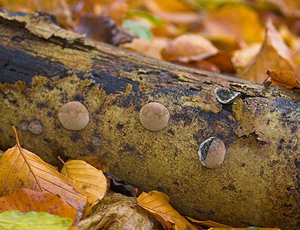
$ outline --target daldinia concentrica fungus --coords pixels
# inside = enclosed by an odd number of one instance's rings
[[[60,122],[65,129],[70,130],[80,130],[84,128],[88,124],[89,120],[89,113],[86,107],[81,103],[76,101],[72,101],[67,103],[63,105],[59,111],[58,116]]]
[[[238,92],[233,91],[229,89],[223,88],[216,88],[214,91],[216,98],[217,99],[219,103],[224,104],[229,104],[233,102],[239,95],[240,97],[240,93]]]
[[[141,110],[140,111],[139,116],[141,124],[147,129],[151,131],[157,131],[161,130],[167,126],[168,124],[169,119],[170,115],[168,109],[163,105],[159,103],[153,102],[152,102],[143,106]]]
[[[226,152],[226,148],[223,142],[223,141],[216,137],[211,137],[201,143],[198,151],[199,159],[202,165],[206,167],[207,168],[211,168],[211,169],[219,167],[223,162],[225,158]]]

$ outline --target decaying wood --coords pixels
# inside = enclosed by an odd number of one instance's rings
[[[112,172],[124,180],[137,186],[143,190],[159,189],[167,193],[171,198],[171,203],[183,214],[202,219],[210,219],[227,224],[242,226],[279,226],[285,229],[297,229],[300,225],[300,158],[299,154],[300,122],[300,91],[275,87],[265,90],[262,86],[233,78],[179,66],[153,59],[104,44],[91,42],[78,35],[63,30],[51,22],[47,15],[35,14],[22,14],[2,11],[0,21],[0,116],[0,148],[5,149],[15,144],[10,124],[18,125],[23,146],[38,154],[50,163],[56,163],[58,155],[64,158],[75,158],[86,155],[101,156],[106,160]],[[61,126],[57,117],[58,112],[63,104],[75,100],[80,101],[89,109],[90,121],[86,128],[80,131],[68,131]],[[151,101],[156,101],[165,105],[170,111],[170,121],[168,127],[158,132],[150,132],[143,128],[138,119],[138,112],[142,106]],[[218,169],[206,169],[200,164],[197,153],[199,144],[211,136],[216,136],[223,140],[227,148],[227,153],[224,163]],[[241,93],[241,97],[231,105],[221,106],[214,97],[215,87],[226,87]],[[44,129],[38,136],[26,130],[27,124],[33,120],[40,120]]]

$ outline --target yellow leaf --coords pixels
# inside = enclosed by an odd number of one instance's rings
[[[177,230],[186,229],[196,230],[197,228],[190,223],[173,208],[169,203],[169,197],[165,194],[161,192],[157,191],[152,191],[148,193],[143,192],[137,199],[138,204],[147,211],[151,214],[165,226],[169,229],[172,227]]]
[[[260,22],[257,12],[246,6],[239,5],[237,6],[226,6],[219,9],[210,13],[204,18],[203,23],[203,33],[209,37],[213,37],[216,41],[217,36],[221,40],[227,37],[234,39],[243,44],[245,42],[249,44],[263,41],[263,27]]]
[[[70,178],[75,181],[77,185],[80,189],[80,192],[87,196],[88,202],[92,207],[95,204],[104,197],[107,191],[108,187],[108,182],[102,171],[97,169],[84,161],[80,160],[70,160],[64,164],[64,166],[61,171],[62,174]]]
[[[25,149],[21,148],[16,132],[15,127],[13,127],[16,135],[17,145],[7,150],[2,156],[0,160],[0,195],[2,196],[9,195],[16,192],[21,188],[26,188],[34,190],[47,192],[58,195],[64,199],[69,204],[77,210],[77,216],[80,218],[85,207],[86,203],[86,198],[75,190],[72,181],[60,173],[52,166],[46,163],[39,157],[33,153]]]
[[[263,83],[267,77],[266,72],[274,70],[279,74],[272,74],[269,76],[276,78],[274,82],[276,81],[281,83],[281,85],[285,85],[290,88],[295,87],[299,87],[297,82],[297,78],[298,72],[296,66],[292,58],[291,52],[287,46],[284,42],[281,36],[278,32],[273,25],[271,21],[267,21],[265,39],[261,49],[258,54],[254,57],[240,75],[247,80],[251,80],[256,82]],[[285,72],[285,75],[280,73]],[[293,77],[293,80],[289,79]],[[279,82],[279,77],[281,78]]]

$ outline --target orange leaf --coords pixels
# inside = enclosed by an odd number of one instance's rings
[[[12,194],[7,196],[0,197],[0,212],[11,210],[18,210],[22,212],[34,211],[37,212],[45,212],[61,216],[61,217],[70,218],[74,221],[76,220],[77,216],[76,210],[65,202],[62,198],[57,195],[52,194],[44,192],[39,192],[28,189],[23,188]]]
[[[13,127],[16,135],[17,145],[7,150],[2,156],[0,160],[0,166],[1,170],[0,177],[0,196],[8,195],[14,193],[21,188],[27,188],[38,191],[43,191],[58,195],[64,199],[69,204],[76,209],[79,220],[86,205],[86,197],[77,192],[74,188],[74,183],[69,179],[60,173],[52,166],[44,162],[40,157],[25,149],[21,148],[16,132],[15,127]]]
[[[157,191],[152,191],[148,193],[143,192],[137,199],[138,204],[152,215],[165,226],[169,229],[173,229],[172,227],[177,230],[184,229],[189,229],[193,230],[194,229],[198,229],[190,223],[173,208],[169,203],[169,197],[165,194],[161,192]]]
[[[276,70],[275,73],[270,75],[276,82],[280,82],[281,85],[285,85],[288,87],[298,87],[297,79],[298,73],[296,66],[292,58],[291,52],[287,46],[284,42],[281,36],[269,20],[266,26],[266,34],[264,42],[260,51],[251,61],[241,74],[243,78],[261,83],[267,78],[266,72],[269,71]],[[285,72],[285,74],[281,73]]]
[[[204,18],[203,23],[203,34],[209,37],[213,37],[216,41],[218,37],[220,40],[229,39],[233,39],[237,40],[239,44],[247,43],[249,44],[257,42],[261,42],[263,39],[263,27],[260,22],[259,16],[257,12],[246,6],[240,5],[232,6],[234,5],[229,5],[220,8],[210,13]]]

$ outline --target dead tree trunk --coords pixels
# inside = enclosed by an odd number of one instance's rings
[[[285,229],[295,229],[300,226],[300,159],[299,155],[300,121],[300,90],[291,90],[275,87],[265,90],[262,86],[233,78],[175,65],[147,57],[104,44],[91,42],[78,35],[70,33],[53,24],[47,16],[39,14],[24,14],[1,11],[0,19],[0,148],[5,149],[15,144],[11,129],[11,123],[18,126],[23,146],[39,155],[49,162],[55,163],[58,155],[67,158],[75,158],[85,155],[94,155],[104,157],[113,173],[144,190],[160,189],[170,195],[172,204],[184,214],[202,219],[210,219],[233,225],[279,226]],[[58,111],[63,104],[74,100],[82,102],[89,109],[90,121],[86,128],[80,131],[68,131],[61,126],[57,118]],[[156,101],[163,104],[169,109],[171,117],[168,127],[159,132],[150,132],[143,128],[139,121],[138,112],[142,106],[151,101]],[[224,162],[218,169],[206,169],[199,162],[197,152],[200,143],[212,136],[216,136],[223,140],[227,148],[227,154]],[[221,105],[214,96],[215,87],[227,87],[242,94],[232,105]],[[26,129],[28,122],[39,119],[44,129],[41,134],[35,135]]]

